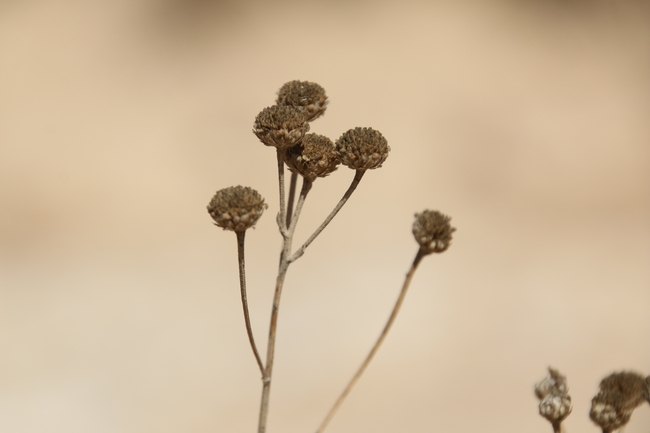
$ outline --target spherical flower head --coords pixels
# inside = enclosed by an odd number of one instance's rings
[[[216,192],[207,207],[208,212],[214,220],[216,225],[226,230],[231,230],[237,232],[243,232],[254,225],[261,216],[264,210],[267,206],[262,197],[257,191],[249,187],[237,186],[222,189]]]
[[[318,177],[324,177],[335,171],[340,163],[340,159],[333,143],[330,139],[324,136],[316,134],[306,134],[301,143],[293,147],[289,148],[285,151],[285,161],[290,170],[301,175],[313,183]]]
[[[453,233],[456,229],[450,226],[450,222],[451,218],[437,211],[431,210],[427,210],[415,214],[415,221],[412,228],[413,234],[421,249],[426,254],[446,252],[451,243]]]
[[[562,396],[549,394],[540,401],[539,408],[539,414],[552,423],[558,423],[562,421],[571,413],[572,407],[570,396],[566,395]]]
[[[352,169],[359,170],[375,169],[381,166],[388,156],[390,149],[387,141],[380,132],[370,128],[357,127],[346,132],[336,141],[336,148],[339,153],[342,163]]]
[[[611,431],[619,429],[628,423],[631,417],[632,411],[630,410],[623,410],[620,406],[620,402],[617,401],[616,397],[606,393],[599,393],[592,399],[592,403],[589,415],[592,421],[596,424],[601,427],[603,431]]]
[[[301,109],[290,106],[281,106],[275,105],[266,108],[259,113],[255,120],[253,131],[263,144],[281,149],[285,149],[294,146],[300,142],[304,136],[309,130],[309,126]]]
[[[559,373],[559,371],[549,367],[549,375],[537,384],[535,386],[535,395],[541,400],[549,395],[558,396],[566,396],[568,393],[568,386],[566,381],[566,377]]]
[[[304,111],[307,121],[312,121],[324,114],[328,101],[324,88],[316,83],[305,81],[294,80],[286,83],[281,87],[278,93],[277,105],[286,105],[300,108]]]

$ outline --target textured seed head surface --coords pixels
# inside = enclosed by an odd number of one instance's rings
[[[316,83],[305,81],[294,80],[286,83],[281,87],[278,93],[277,105],[285,105],[297,107],[304,110],[307,121],[312,121],[324,114],[328,101],[324,88]]]
[[[306,134],[300,144],[290,148],[285,151],[285,161],[290,170],[301,175],[313,183],[318,177],[324,177],[335,171],[340,163],[339,155],[330,139],[324,136],[316,134]]]
[[[215,222],[217,226],[221,227],[225,230],[231,230],[237,232],[242,232],[253,226],[261,216],[264,210],[267,206],[260,194],[255,190],[249,187],[237,186],[222,189],[216,192],[207,207],[208,212]]]
[[[412,228],[413,235],[425,254],[436,253],[440,253],[445,251],[450,247],[453,232],[457,229],[451,227],[450,222],[451,218],[435,210],[426,210],[415,214],[415,221]]]
[[[336,142],[336,148],[339,153],[342,164],[356,170],[363,170],[379,168],[388,156],[390,149],[387,141],[380,132],[370,128],[360,127],[356,127],[345,132]]]
[[[275,105],[266,108],[261,111],[256,118],[253,127],[253,131],[263,144],[281,149],[285,149],[294,146],[300,142],[304,136],[309,130],[309,125],[306,120],[303,110],[290,106],[281,106]]]

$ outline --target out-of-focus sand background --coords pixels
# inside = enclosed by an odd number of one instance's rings
[[[646,2],[584,1],[288,1],[131,0],[87,1],[0,1],[0,431],[4,433],[254,432],[262,384],[244,332],[237,282],[235,235],[213,227],[204,207],[217,189],[242,183],[258,189],[271,205],[248,239],[249,299],[256,336],[264,349],[280,240],[273,218],[278,208],[274,153],[251,134],[252,121],[284,82],[294,79],[316,81],[326,88],[331,101],[326,115],[312,124],[312,131],[335,138],[354,126],[373,126],[387,137],[393,151],[382,169],[369,172],[347,206],[289,273],[281,309],[269,433],[313,432],[383,326],[417,246],[409,233],[414,212],[433,207],[451,215],[458,230],[450,251],[424,260],[393,330],[375,360],[328,429],[330,433],[387,432],[550,432],[550,425],[539,416],[532,388],[551,364],[568,376],[575,411],[565,424],[570,433],[598,431],[586,414],[603,375],[626,368],[650,375],[650,5]],[[303,240],[331,209],[353,176],[342,168],[327,179],[316,181],[297,234]],[[625,433],[648,433],[650,406],[637,409]]]

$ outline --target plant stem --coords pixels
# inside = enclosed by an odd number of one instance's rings
[[[562,431],[561,422],[552,422],[552,426],[554,431],[554,433],[561,433]]]
[[[337,214],[350,197],[360,182],[366,170],[357,170],[353,179],[348,189],[335,207],[325,220],[307,240],[288,260],[291,262],[295,261],[303,255],[306,249],[325,228]]]
[[[286,230],[287,228],[286,221],[285,194],[284,169],[284,156],[282,151],[278,147],[277,149],[278,178],[279,182],[279,193],[280,209],[278,217],[278,223],[280,227],[281,234],[286,238]]]
[[[387,322],[384,327],[382,332],[364,361],[337,400],[315,433],[322,433],[344,400],[363,373],[368,365],[371,361],[378,350],[390,329],[398,313],[406,294],[408,288],[415,272],[421,260],[425,255],[421,248],[416,255],[410,269],[407,274],[399,295]]]
[[[252,349],[258,365],[260,369],[262,376],[264,376],[264,367],[256,346],[253,335],[252,330],[247,300],[246,289],[245,262],[244,246],[245,242],[245,231],[240,232],[236,232],[238,248],[238,254],[239,272],[241,297],[247,334]]]
[[[263,386],[258,427],[258,433],[265,433],[268,415],[271,383],[274,361],[274,353],[277,331],[277,324],[281,294],[286,274],[289,266],[291,262],[289,260],[294,232],[306,197],[311,188],[312,184],[309,180],[303,178],[303,182],[296,208],[285,236],[283,238],[283,247],[280,259],[278,274],[272,308],[267,349],[266,367],[263,372]]]
[[[297,178],[298,174],[293,172],[291,174],[289,194],[288,198],[287,207],[286,226],[288,227],[291,223],[295,194],[297,182]]]

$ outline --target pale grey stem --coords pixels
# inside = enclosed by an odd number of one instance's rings
[[[253,335],[247,300],[246,287],[245,264],[244,243],[245,245],[245,231],[240,232],[236,232],[238,248],[238,254],[239,272],[241,296],[246,329],[251,347],[262,375],[264,378],[264,367],[261,358],[257,349]]]
[[[378,350],[390,329],[398,313],[406,294],[408,288],[415,272],[421,260],[425,255],[420,248],[407,274],[400,293],[387,322],[384,327],[382,332],[364,361],[337,400],[315,433],[322,433],[342,403],[363,373],[368,365],[371,361]]]
[[[277,157],[278,171],[279,189],[280,211],[278,218],[278,223],[283,237],[286,237],[286,231],[287,227],[286,222],[285,194],[284,167],[284,155],[282,151],[277,147]]]
[[[332,220],[347,201],[357,187],[362,178],[365,173],[365,170],[357,170],[353,179],[348,189],[332,211],[324,221],[296,252],[289,258],[289,262],[293,262],[302,256],[306,249],[325,228]]]
[[[292,171],[290,181],[290,186],[287,207],[286,226],[288,227],[290,226],[292,217],[294,200],[295,198],[295,194],[297,183],[297,178],[298,174],[293,172]]]
[[[279,308],[282,290],[286,273],[290,264],[289,258],[291,251],[291,246],[296,226],[306,197],[311,188],[312,184],[309,180],[303,178],[303,184],[293,217],[284,237],[283,247],[281,255],[271,315],[271,319],[269,329],[266,364],[263,375],[263,386],[258,427],[258,433],[265,433],[266,429],[269,407],[270,393],[272,376],[274,361],[274,352],[277,333],[277,325]]]

